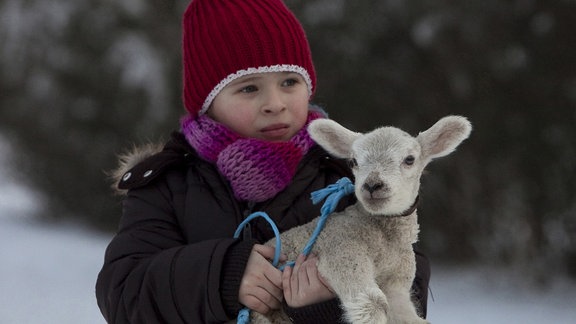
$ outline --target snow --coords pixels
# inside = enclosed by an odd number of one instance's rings
[[[465,268],[461,269],[441,267],[433,270],[433,274],[431,282],[431,295],[428,304],[429,314],[428,318],[432,323],[449,324],[474,324],[478,323],[505,324],[527,324],[548,323],[561,324],[576,323],[576,283],[565,278],[558,278],[547,287],[538,288],[520,284],[522,279],[504,270],[488,269],[484,267],[478,268]]]
[[[0,243],[0,324],[52,324],[105,323],[98,310],[94,292],[94,286],[97,274],[102,264],[104,250],[112,235],[100,234],[85,228],[68,224],[48,224],[39,222],[31,216],[42,208],[42,196],[17,182],[13,169],[8,168],[11,145],[4,137],[0,137],[0,167]]]
[[[94,292],[94,284],[98,271],[102,264],[103,252],[109,238],[104,235],[99,235],[84,229],[71,226],[59,226],[40,224],[31,220],[0,217],[0,258],[1,262],[0,271],[0,323],[71,323],[105,323],[98,310]]]

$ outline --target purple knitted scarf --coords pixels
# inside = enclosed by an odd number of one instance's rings
[[[244,138],[229,129],[225,126],[204,115],[194,119],[187,115],[181,121],[182,131],[188,142],[198,153],[201,157],[216,164],[220,172],[230,183],[236,197],[240,200],[259,202],[269,199],[287,187],[294,175],[297,167],[302,158],[314,144],[307,131],[307,126],[312,120],[325,117],[322,111],[310,110],[306,124],[299,132],[288,141],[284,142],[272,142],[251,138]]]

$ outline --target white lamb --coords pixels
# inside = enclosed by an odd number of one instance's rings
[[[412,246],[417,240],[419,229],[415,207],[417,203],[421,176],[425,167],[432,159],[448,155],[471,133],[471,125],[465,117],[449,116],[440,120],[430,128],[414,137],[395,127],[382,127],[365,134],[353,132],[333,121],[324,119],[312,122],[309,128],[312,138],[334,156],[350,160],[355,178],[355,192],[358,202],[339,213],[335,213],[330,216],[312,251],[319,257],[318,270],[331,286],[342,302],[345,321],[356,324],[429,323],[419,317],[411,300],[411,287],[415,274],[415,258]],[[317,220],[284,232],[281,236],[283,253],[291,260],[295,260],[316,226]],[[266,316],[252,312],[252,323],[290,323],[285,314],[279,311]],[[268,245],[275,246],[275,241],[271,240]]]

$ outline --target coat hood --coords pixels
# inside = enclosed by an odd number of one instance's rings
[[[119,188],[120,183],[125,180],[130,170],[147,159],[161,152],[164,146],[162,143],[150,143],[138,146],[135,146],[118,156],[118,166],[108,173],[112,181],[112,189],[118,194],[124,195],[128,190]]]

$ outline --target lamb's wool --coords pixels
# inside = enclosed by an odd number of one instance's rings
[[[323,117],[322,113],[312,110],[309,114],[306,124],[290,141],[282,142],[272,142],[251,138],[243,138],[222,124],[215,121],[205,115],[195,118],[189,115],[181,119],[182,131],[190,144],[198,153],[201,157],[216,164],[219,170],[229,181],[236,197],[241,200],[259,202],[270,198],[287,187],[295,173],[297,166],[302,158],[314,143],[307,131],[307,125],[313,120]]]

